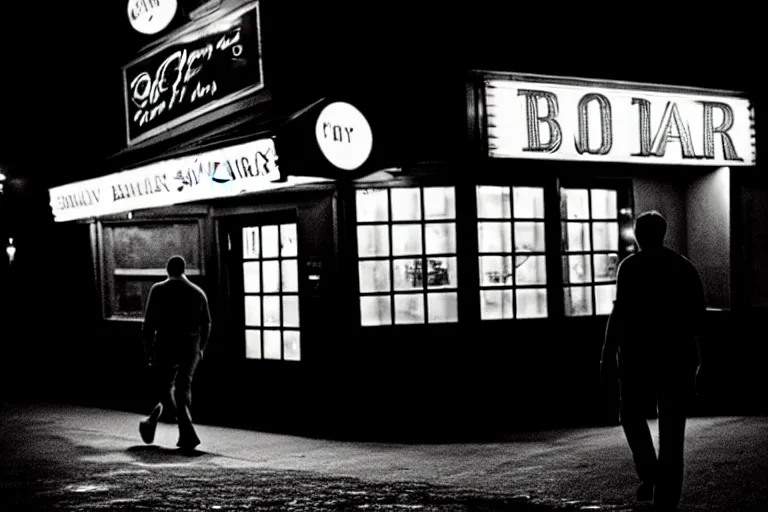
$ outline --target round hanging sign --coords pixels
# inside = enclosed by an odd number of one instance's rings
[[[167,27],[175,16],[177,8],[177,0],[129,0],[127,10],[129,20],[133,28],[140,33],[150,35],[158,33]]]
[[[335,102],[326,106],[319,115],[316,124],[316,139],[322,152],[329,162],[339,169],[348,170],[355,170],[364,164],[372,151],[373,140],[371,127],[363,114],[354,106],[345,102]]]

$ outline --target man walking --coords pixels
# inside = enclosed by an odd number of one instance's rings
[[[636,497],[642,501],[653,500],[654,508],[662,510],[675,510],[682,492],[686,409],[694,388],[697,353],[697,332],[703,322],[705,300],[701,280],[694,266],[685,258],[663,245],[667,227],[665,218],[655,210],[639,215],[635,221],[635,236],[641,251],[626,258],[618,268],[616,301],[607,326],[601,361],[601,372],[605,380],[618,376],[620,392],[620,420],[641,482]],[[646,419],[654,412],[658,414],[659,445],[658,458]]]
[[[189,450],[201,443],[195,431],[190,413],[192,380],[197,364],[203,356],[210,334],[211,320],[207,296],[201,288],[189,281],[185,274],[185,260],[180,256],[172,256],[168,261],[166,267],[168,278],[151,286],[143,324],[143,341],[149,364],[154,369],[158,384],[157,391],[157,403],[148,417],[140,422],[139,429],[143,441],[148,444],[153,443],[158,421],[162,413],[164,402],[175,409],[179,430],[178,447]]]

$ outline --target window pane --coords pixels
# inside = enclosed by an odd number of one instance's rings
[[[402,290],[423,289],[422,259],[409,259],[398,259],[393,261],[394,285],[394,290]]]
[[[615,299],[616,285],[602,285],[595,287],[596,310],[596,314],[601,315],[606,315],[610,314],[613,308],[613,302]]]
[[[478,238],[479,252],[512,252],[511,235],[511,225],[507,222],[479,222]]]
[[[298,292],[298,267],[296,259],[290,259],[281,261],[281,268],[282,292]]]
[[[246,350],[246,358],[251,359],[262,359],[261,342],[261,330],[247,329],[245,330]]]
[[[457,287],[458,283],[457,276],[457,257],[440,257],[438,258],[427,258],[428,269],[427,278],[427,285],[429,288],[450,287]]]
[[[261,297],[257,296],[246,296],[244,300],[245,314],[245,325],[250,326],[261,326]]]
[[[424,189],[424,197],[425,219],[429,220],[446,219],[455,219],[455,191],[453,187],[428,187]]]
[[[262,242],[262,258],[273,258],[278,257],[279,248],[278,227],[275,225],[270,225],[268,226],[262,226],[261,232]]]
[[[395,324],[406,324],[425,323],[424,306],[424,294],[406,294],[395,295]]]
[[[293,257],[297,256],[297,228],[296,224],[280,224],[281,250],[281,257]]]
[[[116,296],[117,309],[114,313],[132,317],[140,317],[143,315],[151,286],[156,282],[157,278],[135,278],[124,276],[116,276],[114,282],[115,286],[113,292]]]
[[[615,281],[617,276],[617,271],[619,260],[618,254],[596,254],[594,257],[595,281]]]
[[[520,289],[516,290],[517,310],[517,318],[538,318],[547,316],[547,294],[546,289]]]
[[[375,292],[388,291],[391,289],[389,264],[388,260],[378,260],[374,261],[359,261],[359,270],[360,292]]]
[[[390,296],[375,296],[371,297],[360,297],[361,317],[361,325],[365,326],[380,325],[389,325],[392,323],[391,318]]]
[[[612,190],[594,189],[591,191],[592,197],[592,219],[617,219],[617,190]]]
[[[356,210],[358,222],[386,222],[388,219],[387,189],[366,189],[356,191]]]
[[[516,267],[515,278],[516,284],[521,285],[546,284],[546,260],[545,256],[529,256],[517,255],[515,259],[517,268]]]
[[[568,219],[589,220],[589,206],[588,191],[585,189],[561,189],[561,212],[562,218]]]
[[[280,291],[280,275],[279,271],[280,267],[280,262],[276,260],[270,261],[263,261],[263,293],[275,293]]]
[[[243,259],[256,259],[260,257],[259,227],[247,227],[242,229],[243,241]]]
[[[391,188],[392,214],[392,220],[396,221],[411,220],[421,220],[421,209],[420,188]]]
[[[259,261],[243,262],[243,275],[244,293],[258,293],[260,290],[260,275],[259,273],[260,265]]]
[[[267,296],[263,297],[264,319],[264,326],[280,326],[280,296]]]
[[[392,248],[393,255],[405,255],[422,254],[422,227],[418,224],[407,224],[405,225],[396,225],[392,226]]]
[[[114,256],[115,268],[165,268],[168,258],[173,255],[181,255],[185,260],[188,268],[199,268],[198,256],[199,252],[199,231],[197,222],[191,223],[157,224],[123,225],[110,226],[105,229],[111,234],[112,248],[111,252]]]
[[[425,224],[426,254],[445,253],[456,253],[456,231],[454,223],[434,223],[434,224]]]
[[[619,235],[618,222],[605,223],[603,222],[595,222],[593,225],[593,234],[594,250],[605,250],[618,251]]]
[[[281,359],[281,333],[277,330],[263,330],[264,344],[264,359]]]
[[[572,255],[563,257],[563,274],[566,283],[582,283],[591,281],[591,260],[589,255]]]
[[[505,319],[509,319],[513,318],[513,301],[512,290],[481,290],[481,320]]]
[[[589,229],[589,223],[567,222],[569,223],[564,223],[564,234],[567,236],[564,250],[569,251],[589,251],[591,247]]]
[[[515,241],[516,251],[526,251],[545,252],[544,222],[515,222],[514,228],[515,230]]]
[[[283,327],[299,327],[299,297],[294,295],[292,296],[282,296],[283,306]]]
[[[521,187],[513,187],[514,199],[514,218],[544,218],[544,209],[543,188]]]
[[[480,286],[495,286],[499,285],[512,284],[513,280],[512,256],[481,256],[479,259],[480,281]]]
[[[301,360],[300,339],[300,335],[299,331],[288,330],[283,332],[284,360],[297,361]]]
[[[458,308],[457,293],[430,293],[427,295],[428,305],[428,319],[430,323],[458,322]]]
[[[509,188],[497,186],[477,186],[477,216],[480,218],[497,218],[499,219],[511,217],[510,198]]]
[[[591,287],[587,286],[581,287],[568,287],[564,289],[565,301],[565,312],[566,316],[573,316],[592,315],[592,296]]]
[[[358,226],[357,230],[358,238],[358,252],[360,257],[375,256],[389,256],[389,240],[388,227],[385,225],[376,225],[374,226]]]

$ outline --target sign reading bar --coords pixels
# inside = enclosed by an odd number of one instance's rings
[[[719,166],[755,165],[754,113],[748,99],[713,91],[688,89],[620,83],[616,84],[542,77],[488,78],[485,83],[488,146],[489,156],[499,158],[521,158]]]
[[[263,69],[260,51],[259,4],[254,2],[203,26],[194,24],[162,45],[123,67],[123,84],[125,97],[127,141],[129,145],[139,142],[255,92],[263,88]]]
[[[158,162],[139,168],[120,172],[97,178],[56,187],[49,190],[52,211],[56,222],[94,217],[102,215],[208,199],[225,197],[267,189],[271,183],[281,178],[273,139],[262,139],[193,156]]]

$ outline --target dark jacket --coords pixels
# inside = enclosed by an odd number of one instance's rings
[[[161,359],[177,361],[196,357],[206,347],[210,331],[211,319],[207,297],[202,289],[188,280],[185,275],[180,278],[169,278],[152,286],[148,298],[143,326],[144,345],[148,355]]]
[[[618,269],[616,299],[606,335],[603,358],[614,356],[618,350],[619,371],[623,374],[637,370],[660,370],[666,374],[679,372],[694,365],[697,358],[696,342],[704,321],[705,301],[702,283],[694,266],[683,256],[665,247],[641,251],[624,259]]]

